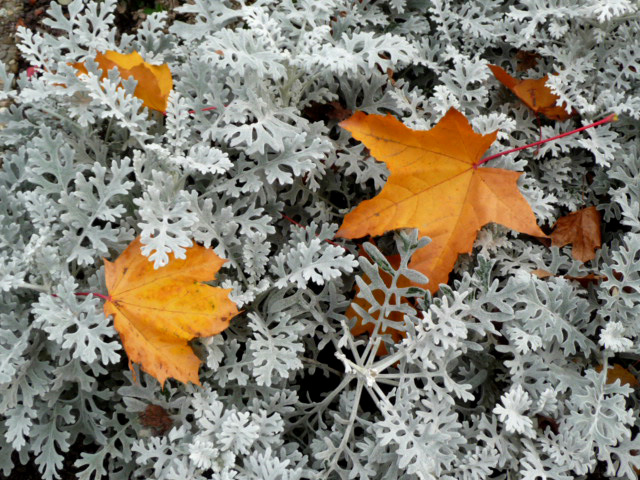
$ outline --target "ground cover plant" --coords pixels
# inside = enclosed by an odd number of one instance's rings
[[[171,12],[151,10],[137,30],[123,33],[114,26],[115,1],[73,1],[65,7],[52,3],[42,32],[19,28],[21,57],[32,67],[14,77],[0,63],[0,99],[12,102],[0,115],[0,470],[7,478],[22,464],[33,462],[43,478],[118,479],[508,479],[636,478],[640,467],[638,384],[640,283],[640,167],[638,129],[640,122],[640,7],[633,1],[512,0],[503,2],[326,0],[194,0]]]

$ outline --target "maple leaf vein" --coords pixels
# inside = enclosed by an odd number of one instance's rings
[[[152,284],[156,282],[173,276],[182,277],[189,276],[175,271],[162,276],[158,276],[147,282],[138,284],[127,289],[122,291],[116,292],[114,287],[114,292],[110,295],[117,297],[134,290],[142,288]],[[196,282],[200,284],[205,284],[202,282],[198,281]]]
[[[404,146],[406,148],[400,152],[397,152],[393,154],[385,154],[386,157],[391,157],[396,156],[408,149],[413,149],[445,157],[467,165],[469,163],[457,157],[438,151],[428,149],[421,145],[413,145],[409,144],[396,140],[378,136],[373,134],[369,128],[369,133],[363,134],[370,137],[382,142],[391,143]],[[418,157],[415,161],[421,160]],[[385,160],[378,160],[383,162]],[[412,165],[412,163],[407,165]]]
[[[191,311],[183,310],[170,310],[160,307],[154,307],[148,306],[138,305],[128,302],[123,301],[119,301],[119,303],[127,306],[139,308],[145,310],[161,311],[162,312],[180,314],[196,315],[211,316],[212,312]]]
[[[471,168],[470,166],[469,168],[456,174],[441,181],[428,186],[421,190],[417,192],[413,192],[415,197],[420,195],[426,191],[437,187],[458,177],[468,172]],[[396,208],[403,202],[398,202],[388,199],[389,203],[390,201]],[[392,207],[387,207],[382,209],[381,209],[379,213],[387,210]],[[395,186],[401,187],[401,185],[394,183]],[[371,200],[375,199],[374,196]],[[446,218],[445,216],[441,218]]]

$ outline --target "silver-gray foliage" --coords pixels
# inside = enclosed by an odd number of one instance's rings
[[[246,479],[563,479],[604,477],[634,479],[640,466],[640,406],[637,388],[608,380],[599,365],[624,364],[635,374],[640,351],[640,139],[640,7],[635,0],[522,0],[469,2],[464,0],[193,0],[178,8],[181,20],[168,25],[166,12],[150,14],[135,34],[118,33],[113,25],[116,0],[75,0],[66,8],[53,1],[45,22],[56,34],[18,30],[23,59],[40,70],[35,76],[11,75],[0,63],[0,99],[12,102],[0,114],[0,470],[8,476],[17,462],[34,461],[45,480],[60,479],[64,458],[72,454],[82,480],[149,478],[161,480]],[[587,266],[572,260],[570,246],[559,250],[492,224],[480,231],[473,255],[461,257],[449,284],[433,295],[397,282],[426,280],[407,266],[413,252],[430,242],[411,231],[400,231],[362,247],[333,238],[346,212],[384,186],[388,171],[331,118],[317,119],[314,107],[338,101],[345,109],[394,115],[413,128],[430,129],[452,105],[468,116],[477,132],[501,131],[490,154],[567,131],[616,112],[619,122],[495,160],[492,166],[525,171],[520,186],[542,225],[583,206],[596,205],[605,218],[604,246]],[[102,258],[113,259],[139,234],[143,252],[158,269],[197,241],[228,260],[217,279],[243,311],[223,334],[192,344],[203,361],[200,387],[168,381],[163,389],[143,371],[133,377],[111,320],[103,316],[100,300],[80,292],[105,292]],[[142,108],[132,79],[122,82],[115,68],[103,80],[94,55],[105,50],[139,51],[149,63],[168,62],[175,82],[165,117]],[[522,77],[551,75],[547,85],[578,115],[564,122],[541,121],[491,76],[488,63],[515,71],[518,51],[539,55]],[[350,331],[356,319],[344,316],[356,283],[369,307],[353,306],[374,333],[354,338]],[[162,433],[142,423],[140,415],[152,403],[168,412],[172,428]],[[573,279],[590,273],[604,276],[585,287]],[[84,61],[89,74],[77,76],[72,62]],[[384,330],[391,326],[402,332],[398,343]],[[392,252],[400,255],[397,269],[385,258]],[[554,276],[539,279],[535,270],[546,270]]]

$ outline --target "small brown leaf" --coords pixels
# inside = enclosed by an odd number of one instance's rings
[[[607,280],[607,276],[591,273],[586,275],[578,277],[568,275],[564,275],[566,279],[578,282],[583,288],[587,288],[589,284],[593,283],[597,283],[603,280]]]
[[[568,280],[575,281],[579,283],[583,288],[587,288],[590,283],[596,283],[602,280],[606,280],[608,278],[604,275],[602,275],[591,273],[584,275],[579,277],[570,275],[563,275],[562,277]],[[556,277],[556,275],[546,270],[542,269],[534,269],[530,273],[537,276],[538,278],[543,279],[551,277]]]
[[[584,262],[590,261],[595,258],[595,250],[601,247],[601,216],[596,207],[592,206],[567,215],[559,219],[554,226],[554,231],[549,235],[552,239],[552,245],[562,247],[570,243],[573,245],[572,252],[572,257],[577,260]]]
[[[550,277],[555,276],[555,275],[548,271],[543,269],[536,269],[529,272],[532,274],[536,276],[541,279],[542,279]]]
[[[634,388],[640,386],[640,383],[635,375],[633,374],[627,369],[618,364],[614,364],[608,367],[607,374],[607,384],[611,384],[619,379],[622,385],[628,385]],[[602,365],[598,365],[595,369],[597,372],[601,372],[603,367]]]
[[[510,90],[534,112],[545,115],[548,119],[564,121],[572,116],[574,112],[568,113],[563,106],[555,105],[559,97],[553,93],[546,83],[548,79],[548,75],[538,79],[533,79],[517,80],[500,67],[495,65],[488,65],[497,79]]]
[[[139,414],[139,417],[141,424],[151,429],[154,435],[163,435],[169,431],[173,425],[173,422],[168,413],[163,407],[153,404],[149,404],[144,411]]]
[[[520,72],[533,68],[537,65],[538,61],[541,57],[538,53],[534,52],[526,51],[522,50],[518,50],[516,54],[517,63],[516,70]]]

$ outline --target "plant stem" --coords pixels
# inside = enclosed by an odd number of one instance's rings
[[[22,282],[20,283],[19,287],[28,289],[44,293],[50,293],[49,289],[43,286],[39,285],[32,284],[27,282]]]
[[[200,109],[200,111],[207,111],[214,110],[217,108],[214,106],[210,107],[208,107]],[[188,113],[191,114],[195,114],[196,112],[196,110],[189,110]]]
[[[336,449],[331,462],[323,474],[320,478],[324,480],[328,478],[331,473],[335,470],[341,455],[344,451],[348,443],[354,429],[354,426],[364,385],[363,381],[358,381],[355,391],[354,398],[351,412],[349,418],[346,423],[346,427],[341,441]]]
[[[106,141],[110,138],[113,126],[114,119],[115,117],[113,116],[111,117],[110,117],[105,135],[104,139],[106,143]]]
[[[529,144],[492,155],[481,160],[473,165],[474,169],[483,164],[498,157],[512,153],[517,151],[536,146],[567,136],[571,135],[590,128],[615,121],[617,121],[618,118],[616,114],[611,114],[605,118],[596,122],[565,133],[560,134],[556,136]]]
[[[305,363],[316,366],[318,368],[322,369],[339,377],[343,377],[345,373],[329,367],[323,363],[311,358],[303,357],[299,357],[300,360]]]

